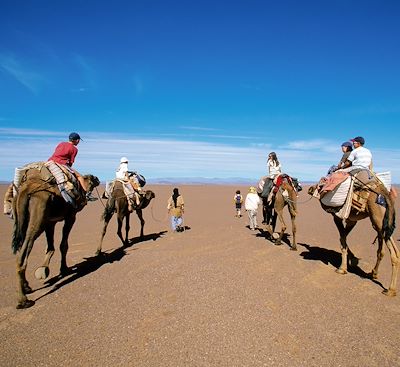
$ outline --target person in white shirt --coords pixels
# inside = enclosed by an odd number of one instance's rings
[[[354,148],[351,152],[343,166],[343,171],[351,173],[350,172],[356,169],[363,169],[372,170],[372,154],[369,149],[364,147],[365,141],[364,137],[358,136],[351,140],[353,143]]]
[[[249,220],[249,226],[251,230],[255,230],[257,227],[257,213],[258,207],[261,203],[261,199],[257,193],[256,188],[252,186],[250,188],[245,200],[245,208],[248,214]]]
[[[116,178],[119,179],[126,179],[128,178],[126,174],[126,173],[128,170],[128,160],[125,156],[120,159],[120,163],[116,171]]]
[[[281,165],[279,161],[275,152],[270,152],[268,156],[267,164],[268,170],[268,175],[265,181],[261,196],[264,198],[268,198],[271,190],[273,186],[274,179],[282,173],[282,170]]]
[[[135,202],[138,207],[140,203],[140,198],[141,188],[137,178],[134,172],[129,171],[128,166],[128,160],[125,156],[120,159],[120,163],[116,171],[116,178],[121,180],[128,181],[128,183],[125,183],[124,186],[126,191],[129,191],[129,198],[131,199],[135,198]],[[128,200],[129,206],[129,211],[134,210],[132,205],[131,200]]]
[[[269,178],[273,179],[272,180],[282,172],[281,165],[279,161],[275,152],[270,152],[268,158],[267,163]]]

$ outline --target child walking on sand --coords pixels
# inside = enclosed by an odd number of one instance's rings
[[[241,213],[241,209],[243,201],[243,197],[241,194],[240,190],[237,190],[234,196],[234,201],[235,205],[236,213],[235,217],[239,217],[238,218],[242,217]]]
[[[246,197],[245,204],[245,208],[248,213],[249,221],[249,229],[254,230],[258,228],[257,223],[257,213],[258,207],[261,203],[261,200],[256,191],[255,187],[249,187],[249,192]]]

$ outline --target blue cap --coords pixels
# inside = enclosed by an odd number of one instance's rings
[[[353,139],[350,140],[353,142],[357,142],[361,144],[362,145],[366,144],[365,143],[365,139],[363,137],[359,136],[358,136]]]
[[[69,141],[80,140],[81,140],[80,135],[78,133],[74,132],[73,132],[69,134]]]
[[[348,141],[344,142],[340,145],[343,147],[343,146],[348,147],[352,147],[352,143]]]

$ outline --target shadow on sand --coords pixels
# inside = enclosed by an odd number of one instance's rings
[[[139,243],[152,240],[155,241],[168,231],[162,231],[162,232],[150,234],[140,237],[133,238],[129,240],[129,244],[114,250],[108,253],[104,252],[100,255],[86,258],[81,262],[69,267],[69,272],[66,276],[58,275],[53,277],[45,281],[44,286],[36,289],[33,292],[51,287],[47,292],[35,299],[36,301],[56,291],[66,285],[97,270],[105,264],[112,263],[120,260],[127,255],[127,249]],[[135,248],[131,250],[136,250]]]
[[[286,233],[284,233],[281,241],[283,242],[279,243],[278,244],[277,239],[273,238],[271,234],[266,230],[259,228],[258,227],[259,233],[258,232],[256,236],[259,237],[264,238],[272,243],[277,246],[279,246],[283,244],[283,243],[287,245],[291,249],[290,234]],[[279,234],[280,233],[275,232],[278,236]]]
[[[300,255],[306,260],[313,260],[320,261],[327,265],[331,265],[338,269],[341,264],[341,253],[336,251],[307,244],[303,243],[298,243],[298,246],[303,246],[307,251],[300,252]],[[348,248],[348,267],[347,271],[360,277],[361,278],[368,279],[372,280],[375,284],[379,285],[382,289],[385,289],[383,285],[378,281],[376,279],[372,279],[371,274],[367,273],[358,266],[359,260]]]

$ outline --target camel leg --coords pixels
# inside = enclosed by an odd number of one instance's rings
[[[347,221],[345,227],[341,219],[335,216],[334,217],[334,221],[339,231],[340,235],[341,249],[342,259],[340,267],[336,270],[337,273],[342,274],[346,274],[347,272],[348,245],[346,240],[348,235],[354,227],[356,224],[356,222]]]
[[[121,241],[122,241],[123,245],[125,245],[125,244],[124,240],[122,236],[122,230],[121,232],[122,227],[122,223],[123,223],[121,218],[118,215],[117,220],[117,234]]]
[[[284,220],[283,214],[283,210],[276,210],[281,226],[281,231],[278,239],[277,239],[275,244],[278,245],[280,245],[284,234],[287,227],[286,228],[286,224]]]
[[[71,217],[66,217],[63,228],[62,235],[62,239],[60,245],[61,259],[60,274],[63,276],[67,274],[68,274],[69,270],[67,266],[66,257],[68,250],[68,240],[69,234],[75,222],[76,217],[75,215],[71,215]]]
[[[117,234],[121,241],[124,247],[125,246],[127,245],[129,240],[128,236],[129,232],[129,219],[130,217],[129,212],[128,214],[124,216],[122,215],[118,215],[117,220],[117,226],[118,224],[117,230]],[[125,239],[123,238],[122,231],[123,220],[125,217]]]
[[[106,233],[109,222],[111,218],[112,217],[104,219],[103,227],[100,240],[98,247],[96,251],[96,256],[100,255],[102,252],[102,245],[104,237]]]
[[[40,225],[37,231],[34,224],[29,223],[24,242],[22,246],[17,255],[17,262],[16,266],[17,278],[17,282],[18,302],[16,308],[19,309],[28,308],[32,306],[35,302],[27,298],[25,294],[33,292],[26,278],[26,271],[28,260],[29,255],[33,247],[34,242],[44,230]]]
[[[33,292],[26,278],[26,270],[29,256],[35,240],[42,234],[45,229],[44,224],[43,211],[34,203],[33,205],[29,205],[29,218],[24,241],[20,249],[17,254],[17,262],[16,266],[17,278],[17,284],[18,298],[17,309],[21,309],[31,307],[35,302],[27,298],[25,294]]]
[[[396,296],[397,281],[398,271],[400,263],[400,252],[395,243],[395,242],[391,236],[390,238],[386,243],[386,244],[389,249],[391,258],[392,270],[391,280],[390,284],[389,289],[383,291],[383,295],[384,294],[388,296]]]
[[[378,270],[380,263],[384,256],[383,239],[382,235],[379,232],[378,235],[378,241],[377,258],[376,263],[369,275],[370,275],[372,279],[377,279],[378,277]]]
[[[143,237],[144,235],[144,226],[145,222],[143,218],[143,214],[141,209],[137,210],[136,211],[137,215],[140,221],[141,225],[140,237]]]
[[[290,249],[290,250],[295,251],[297,251],[296,233],[297,229],[295,220],[296,216],[291,212],[291,216],[292,232],[293,239],[291,248]]]
[[[47,225],[45,230],[47,241],[47,246],[45,258],[43,265],[37,268],[35,272],[35,275],[36,279],[46,279],[49,275],[49,264],[52,257],[55,251],[54,248],[54,238],[55,222],[52,222]]]
[[[130,212],[128,212],[125,217],[125,244],[128,245],[129,243],[129,238],[130,222]]]

